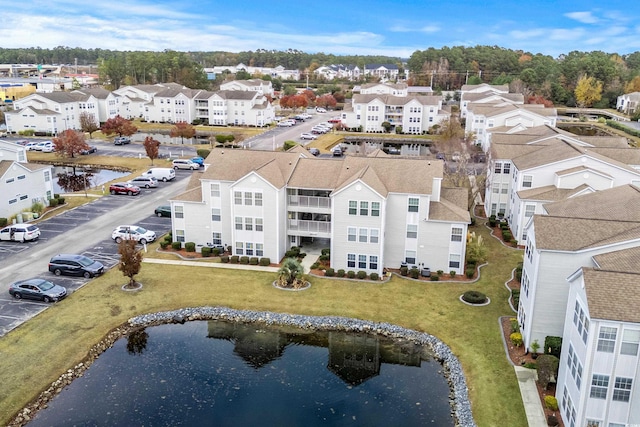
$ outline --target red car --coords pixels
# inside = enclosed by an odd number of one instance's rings
[[[128,183],[115,183],[110,185],[109,190],[112,195],[119,194],[124,194],[132,196],[133,195],[138,195],[141,191],[139,187]]]

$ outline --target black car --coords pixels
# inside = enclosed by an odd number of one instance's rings
[[[122,145],[129,144],[131,141],[129,137],[116,137],[114,140],[114,145]]]
[[[81,156],[82,155],[86,155],[91,154],[97,152],[97,147],[95,146],[90,146],[88,149],[84,149],[80,151]]]
[[[154,210],[154,214],[159,217],[171,217],[171,207],[169,206],[159,206]]]
[[[58,276],[62,274],[82,276],[86,278],[90,278],[103,273],[104,271],[104,265],[98,261],[92,259],[82,255],[72,254],[59,254],[53,257],[52,257],[48,265],[49,271]]]
[[[15,282],[11,284],[9,290],[10,295],[16,299],[20,299],[24,298],[40,300],[47,302],[57,301],[61,300],[67,296],[67,290],[63,287],[52,283],[46,280],[36,278]]]

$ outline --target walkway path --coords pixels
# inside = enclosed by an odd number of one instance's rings
[[[536,370],[518,366],[514,366],[528,422],[528,427],[546,427],[547,425],[545,415],[541,405],[541,402],[536,384],[537,374]]]

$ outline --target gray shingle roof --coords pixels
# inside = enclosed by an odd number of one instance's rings
[[[591,319],[599,319],[626,322],[640,323],[640,311],[638,307],[640,303],[640,292],[638,292],[640,283],[640,274],[625,273],[583,268],[583,273],[589,313]]]

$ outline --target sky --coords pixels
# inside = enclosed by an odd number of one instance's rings
[[[635,0],[583,1],[547,0],[474,0],[440,1],[426,0],[308,1],[200,0],[93,0],[19,0],[5,4],[1,15],[0,46],[4,48],[53,48],[58,46],[127,51],[217,51],[236,52],[263,49],[284,51],[292,48],[308,53],[323,53],[341,55],[379,55],[407,58],[415,51],[441,47],[488,45],[556,56],[576,50],[626,54],[640,50],[640,8]]]

